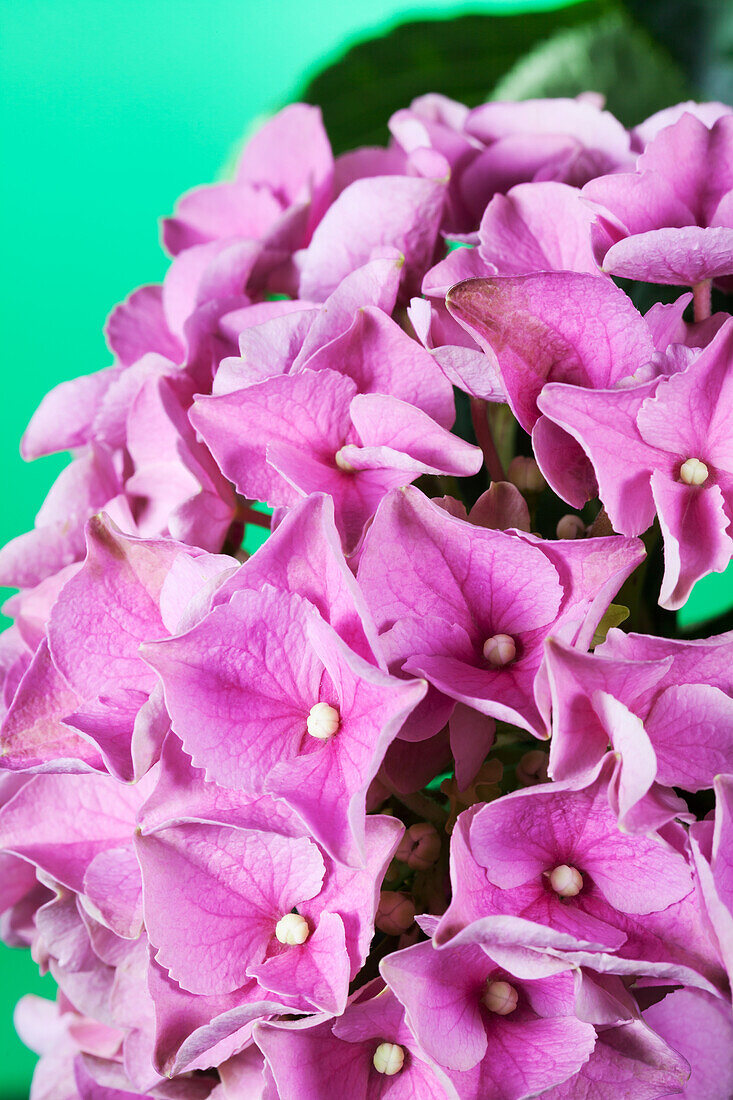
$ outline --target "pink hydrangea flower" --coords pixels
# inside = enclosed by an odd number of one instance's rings
[[[641,557],[641,547],[631,541],[548,544],[519,532],[496,531],[464,522],[431,503],[413,488],[387,497],[372,524],[357,574],[370,603],[391,663],[411,674],[424,676],[439,692],[482,713],[516,724],[542,737],[544,728],[536,695],[537,676],[542,662],[544,637],[553,632],[577,645],[586,644],[613,593]]]
[[[406,1023],[402,1006],[389,990],[384,989],[371,998],[361,996],[352,1002],[339,1020],[310,1023],[262,1023],[256,1029],[256,1041],[264,1053],[281,1100],[319,1097],[333,1088],[334,1081],[338,1080],[340,1088],[354,1096],[385,1097],[404,1100],[423,1095],[442,1100],[453,1100],[458,1095],[445,1074],[424,1052]]]
[[[665,786],[697,790],[712,786],[715,775],[732,770],[733,690],[727,659],[733,640],[725,635],[706,640],[707,644],[677,642],[638,636],[628,639],[615,630],[591,657],[554,640],[547,644],[547,665],[552,694],[553,730],[550,765],[553,777],[560,780],[590,775],[611,741],[616,753],[631,765],[640,764],[647,737],[654,759],[653,777]],[[628,739],[620,732],[626,723]]]
[[[665,573],[660,596],[661,605],[675,609],[685,602],[695,581],[710,572],[725,570],[733,552],[733,542],[728,530],[731,521],[733,460],[730,456],[731,438],[728,414],[733,325],[727,321],[707,347],[691,359],[688,365],[672,374],[631,388],[579,390],[557,381],[548,385],[537,400],[543,413],[576,439],[591,460],[598,482],[598,491],[615,528],[627,534],[643,532],[658,514],[665,546]]]
[[[727,111],[709,124],[687,111],[657,132],[638,159],[635,172],[619,173],[586,183],[583,193],[600,207],[594,239],[595,252],[605,272],[644,281],[696,286],[733,273],[733,199],[733,119]]]
[[[697,579],[731,559],[730,315],[710,312],[710,280],[728,285],[731,108],[679,103],[628,132],[590,93],[575,99],[465,105],[431,94],[392,115],[389,145],[333,156],[318,109],[297,103],[270,119],[241,150],[233,179],[184,195],[162,232],[173,259],[162,284],[135,290],[107,321],[112,366],[56,387],[42,402],[23,439],[24,456],[73,452],[29,532],[0,552],[0,580],[21,587],[3,608],[15,621],[0,640],[0,930],[58,982],[57,1003],[20,1002],[18,1031],[40,1055],[33,1100],[318,1100],[329,1092],[367,1097],[585,1100],[592,1096],[729,1095],[733,955],[731,635],[690,640],[639,633],[658,612],[644,606],[660,556],[636,538],[658,519],[666,556],[661,602],[676,610]],[[694,292],[640,314],[611,274],[690,284]],[[563,515],[598,495],[605,509]],[[607,628],[629,611],[629,633]],[[255,523],[267,540],[251,553]]]

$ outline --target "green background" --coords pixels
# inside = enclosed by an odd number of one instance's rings
[[[5,505],[0,516],[0,544],[28,529],[50,483],[66,460],[54,456],[26,466],[17,455],[20,436],[42,395],[57,382],[109,364],[101,329],[108,311],[136,285],[161,280],[167,262],[159,248],[157,223],[184,190],[215,177],[243,132],[258,119],[295,97],[309,77],[351,44],[408,18],[561,7],[564,0],[513,0],[401,3],[396,0],[298,0],[97,0],[0,0],[0,102],[3,170],[0,182],[0,231],[3,247],[1,307],[4,424],[0,439]],[[11,1024],[12,1006],[22,991],[54,995],[50,979],[40,980],[28,953],[0,948],[0,1094],[5,1100],[26,1095],[34,1058],[15,1038]],[[720,578],[708,579],[699,587],[719,604]]]

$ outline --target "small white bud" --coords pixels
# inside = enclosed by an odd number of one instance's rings
[[[344,448],[340,448],[335,455],[335,464],[340,470],[346,473],[350,473],[354,472],[354,468],[343,455]]]
[[[697,458],[689,458],[681,465],[679,473],[680,480],[688,485],[697,486],[704,484],[710,474],[707,466],[704,462]]]
[[[518,993],[512,985],[504,981],[488,981],[482,997],[482,1001],[485,1007],[491,1012],[501,1016],[509,1015],[516,1009],[518,1002]]]
[[[506,634],[497,634],[487,639],[483,646],[483,654],[489,664],[495,667],[501,667],[510,663],[516,657],[516,645],[514,639],[510,636]]]
[[[581,873],[574,867],[566,865],[559,865],[549,874],[549,881],[552,888],[559,896],[567,898],[577,896],[583,888],[583,879]]]
[[[373,1064],[375,1069],[381,1074],[388,1076],[394,1076],[402,1069],[404,1062],[404,1050],[400,1045],[387,1042],[383,1042],[378,1046],[373,1056]]]
[[[312,707],[307,718],[307,732],[312,736],[320,740],[327,740],[336,734],[340,725],[340,715],[338,710],[325,702],[319,702]]]
[[[308,923],[304,917],[295,913],[288,913],[281,917],[275,928],[275,936],[280,943],[291,946],[296,945],[302,945],[309,938],[310,930]]]

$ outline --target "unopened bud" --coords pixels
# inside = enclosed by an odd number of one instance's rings
[[[435,863],[439,856],[441,847],[440,837],[435,827],[430,822],[420,822],[411,826],[405,833],[396,853],[396,858],[405,863],[413,870],[426,870]]]
[[[518,1002],[518,993],[512,985],[504,981],[488,981],[481,999],[484,1005],[488,1010],[497,1015],[504,1016],[511,1014],[516,1009]]]
[[[376,1071],[387,1076],[394,1076],[402,1069],[405,1057],[404,1050],[400,1045],[388,1042],[384,1042],[379,1045],[373,1055],[373,1064]]]
[[[529,786],[547,781],[548,771],[548,755],[540,750],[530,750],[522,756],[517,765],[516,776],[522,786]]]
[[[309,938],[310,930],[308,923],[304,917],[295,913],[289,913],[282,916],[275,926],[275,936],[280,943],[291,946],[303,944]]]
[[[583,888],[583,879],[581,873],[574,867],[566,865],[559,865],[550,873],[549,878],[550,885],[555,892],[561,897],[569,898],[577,896]]]
[[[516,456],[511,462],[507,471],[507,480],[522,492],[537,493],[542,491],[546,486],[546,482],[535,459],[530,457],[522,456]]]
[[[680,480],[686,484],[692,486],[698,486],[704,484],[708,478],[709,472],[707,465],[701,460],[697,458],[689,458],[681,465],[679,473]]]
[[[565,514],[558,522],[556,528],[556,534],[558,539],[568,540],[573,539],[579,539],[585,536],[586,527],[581,517],[573,514]]]
[[[513,661],[516,655],[516,645],[514,639],[510,636],[506,634],[497,634],[487,639],[483,646],[483,654],[489,664],[495,667],[502,667]]]
[[[312,707],[307,718],[307,730],[310,735],[320,740],[327,740],[336,734],[340,725],[340,715],[338,710],[325,702],[319,702]]]
[[[381,891],[378,907],[375,919],[375,926],[381,931],[389,935],[398,935],[410,928],[415,918],[415,907],[413,901],[402,893],[390,891]]]

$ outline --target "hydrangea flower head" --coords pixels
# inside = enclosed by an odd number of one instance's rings
[[[587,1100],[614,1095],[729,1097],[733,952],[733,683],[730,634],[722,624],[693,639],[675,631],[674,615],[700,577],[726,568],[733,551],[732,317],[710,311],[710,280],[725,290],[731,263],[731,110],[720,104],[677,104],[628,130],[592,95],[468,107],[439,95],[422,96],[391,117],[389,145],[334,155],[318,108],[296,103],[268,120],[242,149],[232,179],[185,194],[162,228],[171,263],[161,285],[141,287],[113,310],[106,327],[112,365],[56,387],[42,402],[22,441],[25,457],[72,451],[34,525],[0,552],[0,580],[20,588],[4,608],[15,621],[0,639],[0,935],[28,949],[59,986],[56,1004],[24,998],[16,1019],[25,1042],[40,1054],[33,1100],[320,1100],[329,1095],[400,1100]],[[692,292],[641,313],[611,275],[691,286]]]

